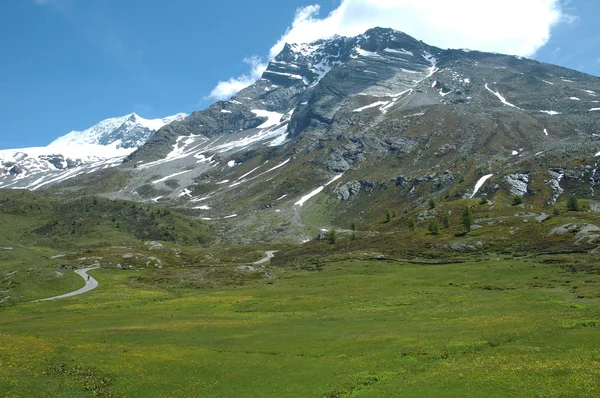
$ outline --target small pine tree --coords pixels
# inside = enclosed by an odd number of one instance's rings
[[[560,211],[558,207],[554,207],[553,211],[553,215],[555,216],[559,216],[560,215]]]
[[[329,234],[328,238],[330,243],[333,244],[335,244],[337,241],[338,237],[337,235],[337,231],[334,229],[332,229],[332,230]]]
[[[407,223],[407,225],[410,231],[414,231],[416,227],[416,223],[414,219],[410,218]]]
[[[578,200],[576,196],[572,195],[568,197],[567,204],[567,209],[570,211],[579,211],[580,209],[579,201]]]
[[[352,231],[356,231],[357,229],[357,223],[355,222],[354,221],[351,225],[351,229]]]
[[[431,197],[428,201],[429,210],[430,209],[434,209],[436,205],[435,200],[432,198]]]
[[[449,214],[446,213],[441,216],[442,225],[445,227],[443,228],[449,228],[450,224],[450,218]]]
[[[471,230],[471,226],[473,221],[473,217],[470,208],[467,206],[465,206],[462,216],[461,221],[462,226],[464,231],[466,232],[470,232]]]
[[[523,197],[519,195],[514,195],[512,198],[512,204],[516,206],[517,205],[519,205],[523,203]]]
[[[392,210],[388,208],[387,210],[386,208],[386,221],[389,222],[392,220],[393,216]]]
[[[428,228],[428,229],[431,234],[434,235],[438,235],[439,233],[439,226],[437,220],[433,219],[429,221]]]

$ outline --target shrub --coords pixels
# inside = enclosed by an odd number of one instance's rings
[[[567,209],[570,211],[579,211],[580,209],[579,201],[578,200],[576,196],[572,195],[568,197],[567,204]]]
[[[515,205],[519,205],[523,203],[523,197],[519,195],[513,195],[512,200],[512,204]]]
[[[410,218],[407,223],[407,225],[410,231],[414,231],[416,227],[416,223],[414,219]]]
[[[473,219],[473,217],[469,207],[465,205],[462,216],[461,221],[462,226],[464,231],[466,232],[470,232]]]
[[[434,235],[438,235],[439,233],[439,226],[437,220],[433,219],[429,221],[428,228],[429,232]]]
[[[479,202],[479,204],[484,205],[488,203],[488,199],[484,196],[482,196]]]
[[[435,200],[432,198],[431,197],[428,201],[429,210],[430,209],[434,209],[436,205]]]
[[[553,215],[555,216],[559,216],[560,215],[560,211],[558,207],[554,207],[553,211]]]
[[[386,215],[386,221],[389,222],[393,219],[393,214],[392,210],[388,208],[385,213]]]
[[[357,223],[355,222],[354,221],[351,225],[351,229],[352,231],[356,231],[357,229]]]
[[[335,229],[332,229],[328,236],[328,239],[331,244],[335,244],[336,243],[338,239],[337,232]]]
[[[443,224],[444,228],[449,228],[450,224],[450,218],[449,214],[446,213],[441,216],[442,226]]]

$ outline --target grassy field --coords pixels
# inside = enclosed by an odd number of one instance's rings
[[[555,255],[533,259],[478,262],[427,266],[383,261],[329,261],[311,270],[289,267],[274,268],[275,278],[228,286],[205,286],[201,288],[174,288],[167,279],[151,277],[164,270],[131,270],[101,269],[92,271],[101,287],[84,295],[53,302],[33,303],[22,302],[0,311],[0,395],[9,397],[54,396],[174,397],[178,396],[311,397],[453,396],[596,397],[600,395],[600,274],[564,267],[565,259]],[[171,277],[179,272],[194,273],[194,269],[171,269]]]
[[[0,192],[0,397],[384,397],[388,396],[413,397],[600,397],[600,260],[598,256],[600,213],[586,211],[593,202],[582,201],[583,211],[568,211],[563,201],[554,208],[527,202],[514,207],[508,198],[487,202],[471,199],[435,202],[435,208],[393,209],[396,216],[387,221],[383,206],[372,210],[376,220],[362,225],[362,219],[346,217],[345,224],[359,221],[357,231],[341,230],[336,244],[316,240],[302,245],[235,246],[213,243],[215,231],[203,223],[166,208],[98,198],[82,198],[64,202],[23,191]],[[99,288],[80,296],[49,302],[30,302],[76,290],[85,283],[71,269],[102,265],[90,273],[100,282]],[[317,228],[329,214],[327,197],[314,201],[323,210],[307,222]],[[474,228],[466,234],[461,225],[461,211],[470,205]],[[270,264],[247,267],[263,256],[263,250],[280,250]],[[440,223],[439,235],[427,229],[433,219]],[[440,226],[447,213],[448,226]],[[414,231],[407,225],[415,219]]]

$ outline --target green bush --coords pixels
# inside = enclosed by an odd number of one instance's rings
[[[465,232],[470,232],[471,230],[471,226],[473,221],[473,217],[469,207],[465,205],[462,216],[461,220],[461,224]]]
[[[385,213],[386,215],[386,221],[389,222],[393,219],[394,215],[394,214],[391,209],[387,208]]]
[[[488,203],[488,199],[484,196],[482,196],[479,202],[479,204],[484,205]]]
[[[416,223],[414,219],[410,218],[407,222],[407,225],[410,231],[414,231],[416,227]]]
[[[328,236],[328,239],[331,244],[335,244],[337,242],[338,238],[337,231],[334,229],[332,229]]]
[[[570,211],[579,211],[580,209],[579,201],[578,200],[576,196],[572,195],[568,197],[567,204],[567,209]]]
[[[524,201],[522,196],[518,195],[513,195],[512,200],[512,204],[516,206],[522,204],[523,202]]]
[[[439,233],[439,226],[437,220],[433,219],[429,221],[428,228],[428,229],[430,233],[434,235],[438,235]]]
[[[436,207],[436,203],[434,199],[432,198],[431,197],[428,201],[429,210],[430,209],[434,209]]]
[[[446,213],[441,216],[441,221],[444,228],[449,228],[450,224],[450,218],[449,214]]]

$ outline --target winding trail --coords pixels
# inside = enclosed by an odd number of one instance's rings
[[[93,267],[89,268],[75,270],[75,272],[83,278],[86,282],[85,286],[80,289],[76,291],[53,297],[31,301],[33,302],[37,302],[54,300],[79,295],[97,288],[99,284],[97,280],[90,275],[86,273],[91,270],[101,268],[99,267]]]
[[[275,250],[275,251],[265,251],[266,257],[262,259],[252,263],[253,265],[257,265],[265,263],[269,261],[273,258],[275,253],[279,251]]]

